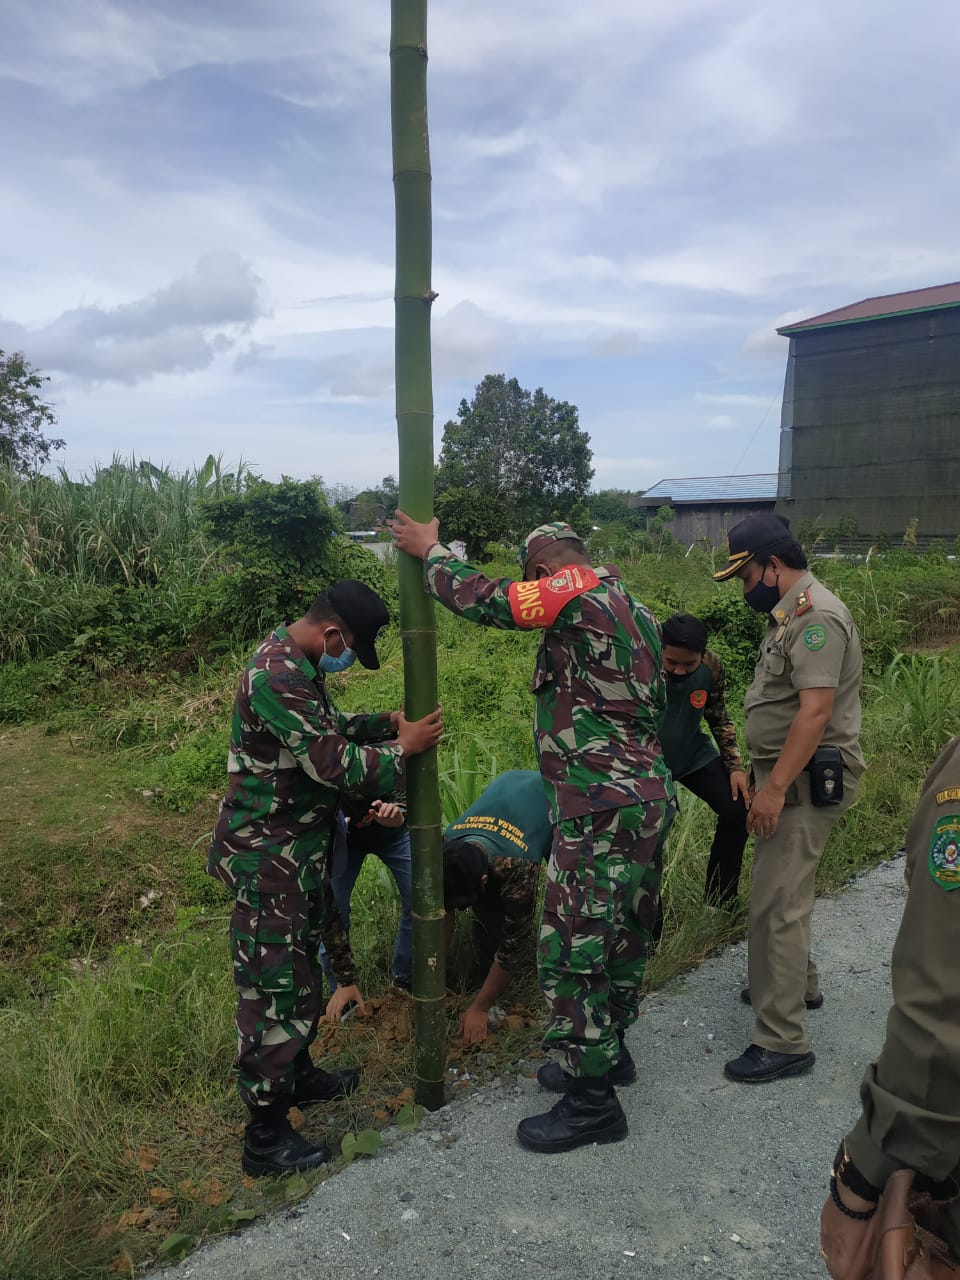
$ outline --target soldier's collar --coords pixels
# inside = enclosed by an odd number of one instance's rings
[[[286,625],[282,625],[276,628],[275,634],[294,663],[311,680],[315,682],[318,678],[318,670],[311,662],[290,636]]]

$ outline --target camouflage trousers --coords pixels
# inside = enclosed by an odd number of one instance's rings
[[[300,892],[275,894],[246,891],[238,897],[231,919],[230,933],[234,978],[238,997],[236,1023],[239,1050],[234,1064],[241,1098],[251,1111],[281,1102],[293,1094],[297,1075],[310,1066],[308,1049],[315,1036],[323,1006],[322,977],[317,955],[320,940],[321,896]]]
[[[619,1050],[618,1035],[636,1020],[649,941],[656,920],[665,837],[676,811],[674,801],[661,800],[593,813],[557,824],[547,869],[543,911],[538,948],[539,980],[551,1012],[544,1043],[567,1073],[576,1076],[599,1076],[608,1073]]]

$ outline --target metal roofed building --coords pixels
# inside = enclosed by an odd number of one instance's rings
[[[637,505],[647,508],[652,516],[660,506],[670,506],[676,512],[671,531],[678,541],[688,544],[706,539],[715,545],[725,545],[727,529],[751,513],[774,510],[778,492],[778,477],[776,473],[750,475],[664,479],[645,492],[637,501]]]
[[[914,519],[919,537],[954,539],[960,532],[960,281],[865,300],[777,329],[790,340],[781,420],[780,485],[777,508],[795,527],[810,523],[834,529],[854,516],[858,535],[900,537]]]

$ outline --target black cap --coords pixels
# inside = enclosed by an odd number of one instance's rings
[[[380,664],[375,649],[375,643],[380,631],[389,621],[389,615],[386,605],[376,592],[358,580],[347,579],[336,583],[327,590],[327,598],[338,616],[350,631],[353,639],[352,647],[362,665],[369,669],[379,669]]]
[[[712,575],[715,580],[722,581],[731,577],[744,565],[754,558],[764,559],[796,541],[787,519],[772,512],[763,512],[751,515],[738,522],[728,533],[728,562],[722,570]]]

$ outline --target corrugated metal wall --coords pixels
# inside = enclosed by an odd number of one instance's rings
[[[845,516],[855,515],[859,534],[900,536],[914,517],[919,520],[918,534],[953,539],[960,533],[960,308],[803,332],[791,336],[781,422],[781,481],[777,509],[795,525],[812,521],[835,529]]]

